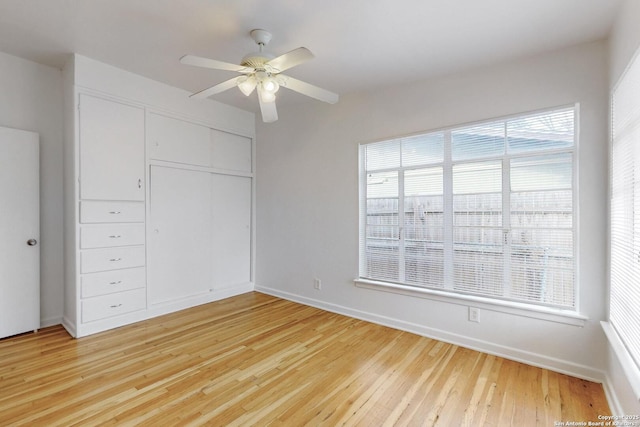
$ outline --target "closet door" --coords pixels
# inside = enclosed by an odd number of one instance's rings
[[[148,281],[150,304],[166,303],[209,292],[212,286],[211,260],[212,256],[211,241],[212,230],[211,173],[167,167],[151,166],[150,175],[150,215],[151,225],[148,246]]]
[[[214,289],[249,283],[251,278],[251,178],[238,176],[212,174],[213,225],[212,258]]]
[[[98,200],[128,200],[143,201],[145,196],[144,185],[144,166],[145,162],[144,147],[144,109],[133,106],[88,95],[81,95],[79,100],[80,118],[80,198]]]

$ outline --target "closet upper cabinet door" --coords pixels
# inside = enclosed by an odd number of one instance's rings
[[[252,172],[252,154],[251,139],[241,136],[225,132],[211,129],[212,155],[212,167],[216,168],[249,173]]]
[[[149,149],[151,159],[208,167],[210,163],[211,151],[209,137],[209,128],[180,120],[159,115],[150,112],[148,126]]]
[[[144,169],[145,165],[144,146],[144,109],[83,94],[80,98],[80,118],[79,122],[80,132],[80,195],[82,199],[113,200],[144,200]]]

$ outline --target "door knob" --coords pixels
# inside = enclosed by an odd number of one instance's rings
[[[35,246],[38,243],[37,240],[32,238],[27,241],[27,245],[31,246]]]

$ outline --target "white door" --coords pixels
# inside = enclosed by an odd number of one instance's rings
[[[40,325],[40,290],[39,199],[39,137],[36,133],[0,127],[0,309],[0,338],[38,329]]]

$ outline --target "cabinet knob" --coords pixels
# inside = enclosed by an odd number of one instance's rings
[[[32,246],[34,246],[38,244],[37,240],[32,238],[32,239],[27,240],[27,245]]]
[[[142,187],[142,180],[140,179],[138,179],[138,188],[141,189]]]

